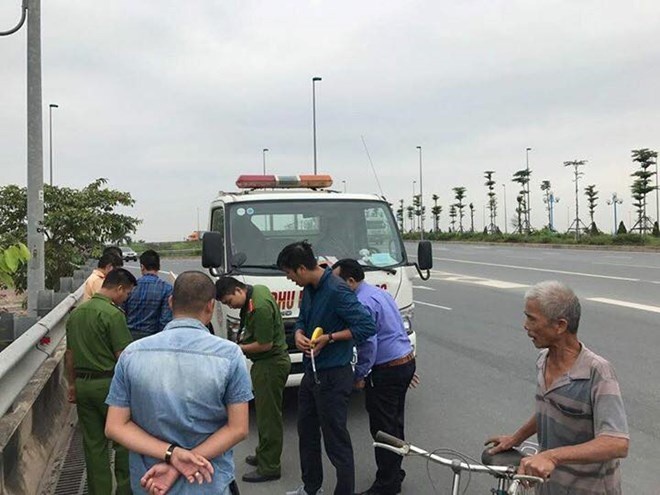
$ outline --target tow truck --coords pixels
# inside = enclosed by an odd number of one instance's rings
[[[416,349],[416,335],[413,323],[414,308],[412,282],[416,271],[423,280],[429,279],[432,266],[431,245],[429,241],[419,241],[416,263],[410,262],[390,205],[385,198],[374,194],[345,193],[332,189],[332,178],[328,175],[241,175],[236,182],[237,192],[221,192],[210,205],[209,228],[202,237],[202,264],[215,277],[230,275],[249,285],[261,284],[269,287],[281,310],[292,367],[286,386],[298,386],[302,378],[302,354],[296,347],[294,341],[295,326],[303,290],[287,279],[276,264],[278,254],[289,243],[306,240],[310,242],[319,262],[331,265],[341,258],[353,258],[360,262],[366,273],[365,281],[388,291],[396,301],[412,346]],[[239,312],[217,303],[212,325],[220,336],[236,342],[239,335]]]

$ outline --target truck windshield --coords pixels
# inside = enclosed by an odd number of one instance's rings
[[[256,272],[263,270],[271,272],[281,249],[292,242],[309,240],[320,262],[327,261],[331,263],[341,258],[353,258],[365,265],[377,267],[394,267],[407,262],[404,248],[390,208],[386,202],[362,200],[286,200],[232,203],[227,205],[229,259],[240,259],[245,271]]]

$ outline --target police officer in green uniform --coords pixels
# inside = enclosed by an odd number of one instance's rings
[[[246,462],[258,468],[246,474],[241,479],[246,482],[262,482],[279,479],[281,475],[281,465],[280,461],[283,443],[283,426],[282,409],[283,393],[291,365],[285,338],[284,328],[279,308],[267,286],[260,285],[248,286],[231,277],[224,277],[216,282],[216,298],[225,305],[235,309],[240,309],[240,335],[239,344],[245,355],[252,361],[251,374],[255,404],[255,409],[259,440],[255,455],[246,456]]]
[[[121,352],[132,340],[123,311],[118,306],[124,303],[136,283],[135,277],[122,267],[108,273],[100,290],[92,298],[75,309],[68,318],[66,326],[67,346],[65,360],[68,382],[68,400],[76,405],[82,435],[87,473],[89,495],[110,495],[112,491],[112,476],[107,438],[104,432],[108,407],[105,403],[117,360]],[[115,443],[115,474],[117,485],[116,495],[131,494],[128,460],[128,450]]]

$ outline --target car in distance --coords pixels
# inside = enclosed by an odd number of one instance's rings
[[[128,247],[121,247],[123,261],[138,261],[138,256],[137,254],[132,248]]]

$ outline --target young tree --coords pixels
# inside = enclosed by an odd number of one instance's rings
[[[531,225],[529,217],[531,211],[527,202],[528,193],[527,192],[532,170],[523,169],[514,173],[512,181],[520,184],[521,190],[518,194],[522,196],[522,201],[518,201],[518,207],[524,209],[521,213],[521,217],[523,221],[520,225],[519,229],[521,233],[524,232],[529,234],[531,230]]]
[[[399,224],[400,231],[403,232],[404,230],[404,200],[400,198],[399,203],[399,207],[396,211],[396,217]]]
[[[420,219],[422,214],[421,207],[421,195],[415,195],[413,198],[414,215],[417,217],[416,226],[417,230],[419,230],[421,224]]]
[[[435,193],[432,197],[434,204],[431,211],[434,221],[434,229],[435,233],[440,231],[439,223],[440,219],[440,215],[442,211],[442,206],[438,205],[439,196]]]
[[[410,232],[414,232],[414,207],[411,205],[406,208],[407,214],[407,216],[410,222]]]
[[[44,185],[44,217],[46,286],[54,288],[59,277],[72,275],[74,264],[82,264],[89,257],[100,253],[100,249],[103,244],[119,242],[129,234],[135,231],[141,220],[124,214],[116,213],[116,207],[132,207],[135,202],[130,193],[113,190],[105,187],[107,180],[102,178],[79,190],[70,188]],[[27,209],[27,189],[14,185],[0,187],[0,244],[5,245],[26,241]],[[17,288],[24,289],[26,280],[23,273],[17,281]]]
[[[453,190],[455,194],[455,198],[457,201],[454,206],[458,209],[459,223],[459,230],[462,234],[464,232],[463,225],[464,211],[463,211],[466,205],[463,201],[465,197],[466,187],[454,187]]]
[[[516,196],[517,206],[515,211],[516,215],[514,220],[515,224],[515,232],[519,233],[523,233],[524,230],[523,219],[524,212],[526,211],[525,208],[524,191],[521,191],[517,197]]]
[[[543,180],[540,187],[544,194],[544,201],[547,205],[546,207],[548,215],[548,229],[552,230],[552,218],[551,220],[552,207],[550,199],[551,189],[551,184],[549,180]]]
[[[631,232],[637,228],[642,236],[651,228],[651,222],[647,215],[647,195],[655,189],[651,179],[655,173],[650,167],[656,163],[658,152],[643,147],[642,149],[632,150],[632,155],[633,161],[638,163],[640,168],[630,175],[636,178],[631,186],[632,196],[635,201],[633,204],[637,209],[638,217],[637,223],[630,228]]]
[[[494,171],[485,171],[484,176],[486,179],[485,185],[487,186],[488,190],[487,194],[488,198],[487,206],[489,210],[489,216],[490,222],[487,228],[487,232],[492,234],[497,233],[499,229],[496,224],[497,212],[497,200],[495,190],[496,181],[493,179]]]
[[[471,224],[470,231],[472,233],[474,233],[474,211],[475,209],[473,204],[472,202],[468,205],[470,212],[470,220]]]
[[[455,226],[457,214],[456,204],[451,204],[453,205],[450,205],[449,215],[451,220],[450,222],[451,226],[451,232],[455,232],[456,230]]]
[[[594,216],[596,205],[597,207],[598,192],[595,188],[595,185],[588,185],[584,190],[585,194],[588,199],[588,207],[590,218],[590,223],[589,232],[594,235],[599,232],[594,220]]]

